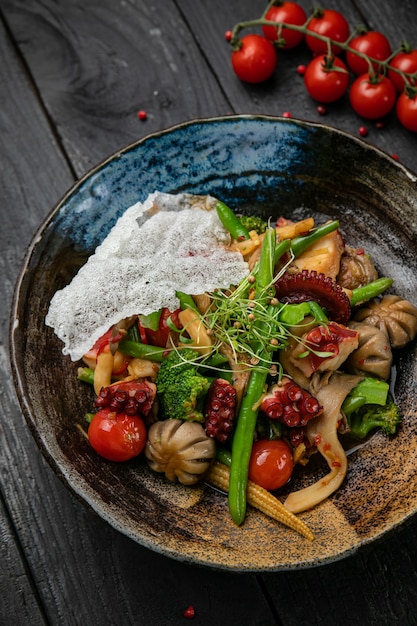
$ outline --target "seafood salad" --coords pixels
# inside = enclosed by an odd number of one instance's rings
[[[205,482],[227,492],[229,513],[237,526],[243,524],[249,504],[313,540],[312,533],[297,515],[316,506],[340,488],[348,473],[348,461],[343,443],[345,436],[361,442],[377,431],[391,438],[401,426],[401,413],[389,386],[394,355],[417,335],[417,307],[396,293],[392,278],[380,275],[365,248],[352,248],[343,236],[343,226],[337,219],[317,224],[312,216],[298,221],[272,215],[268,223],[254,215],[238,216],[219,199],[187,194],[175,195],[156,193],[127,211],[68,286],[54,294],[45,322],[64,343],[63,353],[82,363],[78,370],[79,383],[93,386],[96,400],[79,420],[94,451],[112,463],[139,458],[164,479],[190,486]],[[292,473],[306,467],[318,455],[326,463],[327,476],[298,490],[291,490]]]

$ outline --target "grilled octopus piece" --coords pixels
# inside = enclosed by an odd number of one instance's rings
[[[315,271],[303,270],[304,271],[294,274],[287,272],[275,283],[276,296],[282,303],[298,303],[312,301],[316,302],[328,311],[329,318],[341,324],[347,324],[351,314],[350,301],[346,293],[335,281],[321,273]]]

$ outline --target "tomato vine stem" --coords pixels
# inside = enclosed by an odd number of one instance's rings
[[[276,28],[278,33],[281,33],[283,28],[301,33],[317,39],[327,44],[328,50],[331,50],[332,45],[336,46],[342,51],[351,53],[366,61],[369,66],[369,75],[375,78],[380,75],[386,75],[388,70],[400,75],[403,79],[406,86],[412,87],[416,86],[417,78],[417,72],[409,73],[403,71],[390,64],[395,55],[404,50],[403,46],[394,52],[384,61],[369,56],[353,48],[349,45],[354,35],[349,37],[345,42],[341,42],[334,40],[327,36],[308,30],[308,26],[314,14],[308,18],[306,22],[302,25],[298,25],[270,20],[265,18],[268,9],[272,3],[267,8],[262,17],[237,23],[232,30],[232,36],[230,42],[234,50],[240,46],[240,32],[245,29],[250,28],[267,26]],[[374,69],[374,65],[378,68],[376,72]],[[278,37],[278,44],[281,38]]]

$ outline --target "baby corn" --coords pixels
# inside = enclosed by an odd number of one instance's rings
[[[253,482],[249,481],[247,489],[247,501],[252,507],[256,508],[269,517],[285,525],[303,536],[310,541],[314,540],[314,535],[305,523],[295,515],[288,510],[279,500],[266,490]],[[213,486],[223,491],[227,492],[229,488],[229,479],[230,469],[225,465],[215,460],[206,477],[206,481]]]

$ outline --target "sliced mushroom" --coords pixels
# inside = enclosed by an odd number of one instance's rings
[[[357,349],[349,355],[343,367],[346,372],[354,374],[369,374],[377,377],[383,380],[388,380],[391,372],[393,357],[389,339],[386,331],[362,322],[351,322],[347,325],[359,333],[359,344]]]
[[[196,422],[189,422],[173,419],[153,423],[148,432],[148,438],[145,449],[145,455],[152,470],[164,474],[169,480],[186,485],[193,485],[202,480],[209,469],[211,463],[215,457],[216,451],[215,441],[207,436],[202,425]]]
[[[324,408],[320,416],[310,421],[305,430],[305,434],[311,445],[315,445],[328,464],[330,472],[323,478],[305,488],[290,493],[283,504],[292,512],[297,513],[311,509],[324,500],[340,487],[347,473],[347,457],[338,437],[338,426],[341,415],[341,405],[351,389],[357,385],[362,377],[337,373],[327,373],[320,378],[318,374],[314,376],[310,390]]]
[[[402,348],[416,337],[417,333],[417,307],[407,300],[403,299],[398,295],[386,295],[380,300],[374,300],[359,309],[355,315],[354,320],[378,327],[381,330],[386,329],[392,348]]]
[[[378,273],[371,259],[364,253],[363,249],[357,249],[347,246],[341,258],[340,269],[337,279],[337,283],[344,288],[352,290],[359,287],[366,285],[378,278]]]

